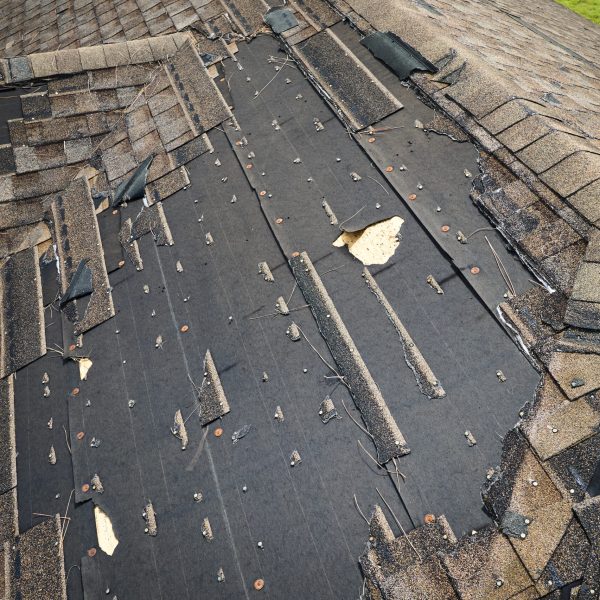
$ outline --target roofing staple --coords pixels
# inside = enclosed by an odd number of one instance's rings
[[[400,337],[403,346],[406,362],[413,372],[418,385],[422,393],[430,398],[444,398],[446,394],[443,388],[402,323],[391,305],[367,268],[363,268],[363,276],[369,288],[383,307],[387,315]]]
[[[324,338],[350,392],[375,443],[379,462],[383,464],[395,457],[408,454],[410,450],[383,397],[360,354],[310,259],[306,251],[289,260],[298,285],[313,313],[321,334]]]

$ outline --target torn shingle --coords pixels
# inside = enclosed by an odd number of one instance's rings
[[[456,547],[449,552],[441,556],[442,563],[461,599],[462,600],[480,600],[484,598],[491,600],[503,600],[523,591],[532,585],[532,581],[506,537],[489,525],[473,534],[460,539]]]
[[[35,92],[21,95],[21,103],[23,116],[28,120],[39,119],[45,119],[52,116],[51,107],[49,100],[49,94],[47,91],[39,92]]]
[[[38,253],[36,245],[29,249],[21,251],[5,260],[0,270],[0,289],[2,312],[2,329],[0,333],[0,378],[3,378],[43,355],[46,351],[45,324]]]
[[[204,426],[228,413],[230,409],[227,399],[223,390],[216,366],[209,350],[207,350],[204,360],[204,377],[198,393],[199,411],[199,417],[201,425]]]
[[[87,265],[92,272],[94,291],[90,297],[85,314],[79,316],[75,326],[75,333],[78,335],[114,316],[114,308],[109,288],[109,284],[94,206],[87,181],[78,177],[52,202],[52,211],[54,226],[54,234],[60,265],[61,292],[66,293],[72,276],[81,260],[87,260]]]

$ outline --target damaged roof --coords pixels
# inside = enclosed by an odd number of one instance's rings
[[[278,598],[465,599],[594,598],[600,589],[598,513],[600,482],[599,278],[597,54],[600,30],[550,0],[532,4],[388,0],[293,0],[281,6],[255,0],[0,3],[0,102],[5,106],[0,153],[0,555],[0,586],[10,598],[237,598],[262,593]]]

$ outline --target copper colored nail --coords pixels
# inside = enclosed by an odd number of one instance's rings
[[[264,580],[262,579],[256,579],[253,584],[254,589],[259,591],[263,589],[264,585]]]
[[[394,171],[393,166],[387,166],[385,169],[386,173],[387,171],[388,173]]]
[[[82,440],[85,435],[86,434],[82,431],[81,431],[76,434],[76,438],[79,440]]]
[[[478,274],[479,274],[480,271],[479,267],[475,266],[473,266],[470,270],[471,273],[475,275]]]
[[[450,230],[450,226],[448,225],[444,225],[441,227],[441,231],[444,232],[448,232]]]
[[[424,519],[423,519],[426,524],[432,524],[436,522],[436,518],[434,514],[429,513],[424,516]]]
[[[221,428],[216,428],[214,432],[215,437],[221,437],[223,433],[223,429]]]
[[[283,222],[283,218],[280,217],[275,220],[276,225],[277,224],[282,224]]]
[[[77,395],[78,395],[80,391],[78,387],[75,387],[72,391],[72,395],[76,396]]]
[[[189,330],[189,326],[187,325],[183,325],[182,327],[181,325],[180,331],[184,333],[188,331]]]
[[[408,200],[412,201],[416,200],[417,196],[416,194],[411,194],[408,196]]]
[[[81,487],[82,492],[86,493],[88,492],[90,488],[89,484],[85,483],[87,484],[83,484]]]
[[[87,553],[88,557],[92,558],[96,555],[97,551],[95,547],[94,549],[93,547],[89,549],[88,549]]]

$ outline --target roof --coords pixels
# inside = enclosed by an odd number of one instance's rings
[[[593,93],[599,30],[551,1],[538,4],[401,1],[379,3],[301,0],[271,9],[262,1],[90,2],[7,5],[0,40],[7,137],[0,149],[0,294],[0,504],[4,586],[23,598],[170,597],[248,597],[259,589],[275,597],[349,597],[362,592],[372,598],[539,598],[552,593],[591,598],[598,587],[596,502],[599,482],[598,326],[596,201],[597,107]]]

